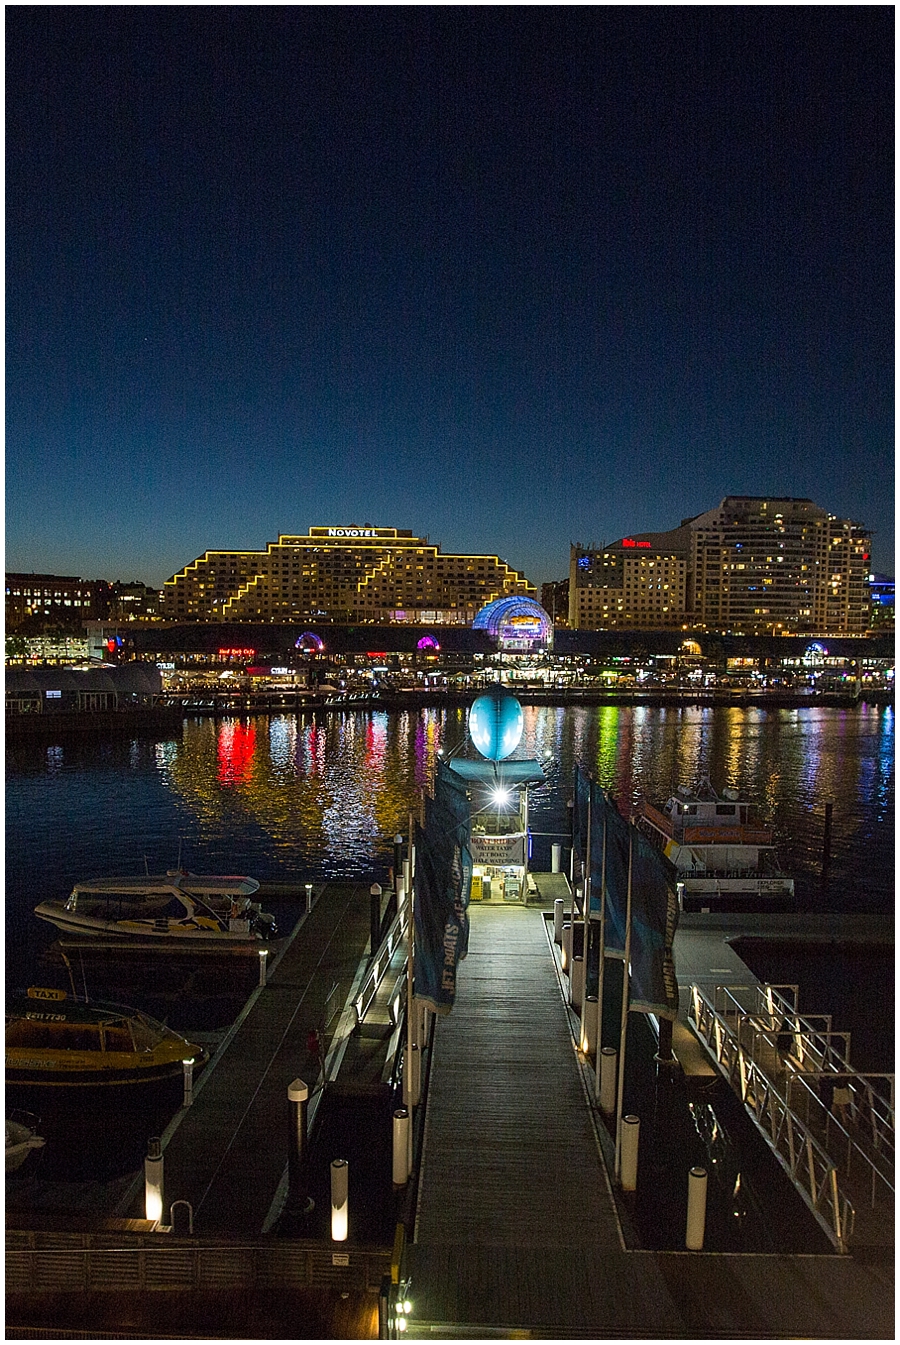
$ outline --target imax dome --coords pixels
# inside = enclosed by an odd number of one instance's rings
[[[474,620],[472,628],[486,630],[502,648],[530,650],[547,648],[552,644],[553,626],[550,617],[537,601],[526,597],[514,596],[495,600],[480,610]]]

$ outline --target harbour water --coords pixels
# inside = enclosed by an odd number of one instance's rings
[[[38,956],[56,934],[33,916],[33,908],[43,897],[64,895],[79,878],[188,867],[197,871],[246,873],[264,881],[294,885],[334,878],[386,881],[395,832],[406,832],[420,792],[431,780],[438,750],[467,752],[464,708],[390,714],[378,710],[222,719],[188,718],[181,734],[166,740],[72,740],[7,748],[6,831],[7,983],[14,987],[33,981]],[[613,792],[623,812],[643,795],[661,802],[677,787],[707,773],[717,787],[738,787],[754,800],[760,820],[774,827],[783,864],[795,877],[800,909],[864,913],[892,918],[894,882],[894,707],[862,704],[853,708],[766,709],[743,707],[525,707],[525,730],[518,754],[543,760],[547,784],[531,789],[532,867],[548,870],[553,842],[567,843],[567,807],[576,761]],[[829,863],[823,875],[824,816],[826,802],[833,802]],[[295,904],[276,914],[290,922]],[[850,975],[846,958],[839,974]]]

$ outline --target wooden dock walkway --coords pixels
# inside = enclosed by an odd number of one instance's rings
[[[164,1137],[164,1210],[176,1199],[191,1203],[195,1233],[255,1235],[263,1230],[284,1177],[288,1159],[288,1085],[298,1077],[308,1083],[311,1094],[319,1072],[319,1061],[308,1049],[309,1030],[320,1030],[335,1005],[342,1008],[365,953],[370,929],[368,885],[327,884],[320,890],[310,913],[302,917],[263,986],[252,997],[230,1035],[201,1077],[191,1107],[178,1113],[175,1128]],[[130,1192],[121,1214],[139,1218],[143,1212],[143,1179]]]
[[[406,1335],[412,1338],[508,1337],[622,1339],[701,1338],[891,1338],[893,1334],[893,1271],[890,1259],[819,1255],[724,1254],[628,1250],[593,1126],[592,1116],[541,910],[473,907],[469,955],[461,965],[456,1005],[435,1027],[414,1239],[406,1248],[403,1271],[412,1305]],[[683,929],[679,980],[746,982],[749,974],[719,931]],[[710,1066],[686,1052],[685,1064],[707,1074]]]
[[[416,1224],[416,1241],[444,1246],[581,1246],[587,1232],[610,1248],[622,1246],[615,1210],[575,1058],[563,1005],[552,970],[542,914],[520,907],[473,907],[469,953],[461,967],[459,996],[451,1014],[436,1021]]]

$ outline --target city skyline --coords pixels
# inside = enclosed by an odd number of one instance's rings
[[[493,551],[536,585],[566,577],[569,543],[604,545],[627,532],[661,531],[733,494],[810,498],[873,532],[872,570],[893,574],[892,217],[893,12],[888,8],[456,9],[61,8],[14,8],[7,13],[7,569],[162,583],[207,547],[246,549],[316,523],[407,528],[453,553]]]

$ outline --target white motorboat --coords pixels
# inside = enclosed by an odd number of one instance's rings
[[[751,806],[736,790],[726,788],[719,795],[704,775],[695,789],[681,786],[660,811],[647,801],[641,802],[636,825],[665,853],[676,869],[678,893],[683,907],[688,910],[736,907],[746,909],[758,899],[766,906],[787,902],[794,897],[794,880],[783,872],[777,857],[772,831],[752,821]]]
[[[43,900],[35,909],[35,914],[68,934],[95,935],[166,940],[189,944],[218,944],[270,938],[277,934],[275,918],[250,899],[260,886],[256,879],[240,876],[199,875],[175,869],[161,876],[110,877],[76,883],[68,898]]]
[[[20,1169],[32,1153],[43,1148],[46,1140],[37,1134],[38,1120],[31,1113],[15,1110],[6,1117],[6,1172],[10,1173]]]

